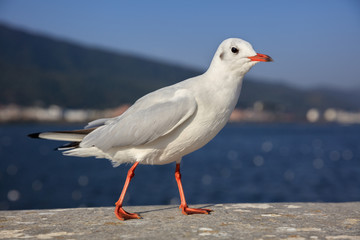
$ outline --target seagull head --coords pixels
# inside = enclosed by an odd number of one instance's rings
[[[239,74],[242,76],[248,72],[256,63],[261,62],[269,62],[273,61],[271,57],[264,54],[256,53],[250,43],[244,40],[237,38],[230,38],[223,41],[218,48],[209,69],[216,68],[213,70],[230,71],[235,74]]]

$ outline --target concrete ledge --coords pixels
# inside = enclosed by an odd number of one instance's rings
[[[42,239],[211,239],[215,238],[226,239],[298,239],[347,239],[351,240],[360,239],[360,202],[352,202],[348,203],[280,203],[258,204],[216,204],[200,205],[196,207],[206,207],[215,210],[209,215],[192,215],[188,216],[182,215],[177,206],[147,206],[125,207],[127,211],[140,213],[143,219],[138,220],[118,221],[113,214],[114,207],[65,209],[8,211],[0,211],[0,239],[21,239],[25,238]]]

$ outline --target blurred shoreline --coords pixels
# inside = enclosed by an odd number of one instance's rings
[[[118,116],[125,112],[130,106],[130,104],[124,104],[114,108],[107,108],[102,110],[96,109],[77,109],[63,108],[57,105],[52,105],[48,107],[34,106],[21,106],[14,104],[7,105],[0,105],[0,124],[8,123],[21,122],[59,123],[80,123],[89,122],[96,119],[103,118],[110,118]],[[339,109],[329,108],[323,111],[315,108],[308,109],[308,111],[304,113],[279,112],[264,110],[262,102],[258,101],[252,107],[243,109],[236,108],[231,115],[229,122],[237,123],[242,122],[269,123],[288,123],[297,122],[320,123],[358,124],[360,124],[360,111],[356,112]]]

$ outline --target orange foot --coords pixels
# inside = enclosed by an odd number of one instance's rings
[[[116,205],[115,212],[116,217],[120,220],[124,221],[130,219],[141,219],[141,218],[138,214],[134,213],[129,213],[124,210],[120,205]]]
[[[185,215],[196,214],[208,214],[214,210],[202,208],[190,208],[187,206],[182,206],[181,204],[179,208],[182,209],[182,213]]]

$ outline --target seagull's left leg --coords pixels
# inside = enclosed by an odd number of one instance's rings
[[[137,166],[139,163],[140,162],[136,162],[129,170],[127,176],[124,186],[118,201],[114,204],[116,204],[115,213],[116,217],[120,220],[135,219],[141,219],[141,217],[137,214],[133,213],[129,213],[125,211],[122,207],[123,201],[125,197],[126,192],[128,188],[128,186],[131,180],[134,176],[134,171]]]
[[[182,209],[182,213],[186,215],[193,214],[208,214],[212,211],[211,209],[195,208],[189,208],[186,202],[184,193],[181,181],[180,164],[181,163],[176,163],[175,179],[176,179],[178,185],[180,196],[181,201],[181,205],[178,207]]]

